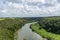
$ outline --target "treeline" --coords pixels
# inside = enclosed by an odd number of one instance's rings
[[[6,18],[6,19],[0,21],[0,27],[2,27],[15,32],[17,30],[23,26],[21,25],[24,25],[25,24],[27,20],[23,19],[24,18],[19,19],[19,18],[10,19]]]
[[[0,40],[14,40],[14,33],[22,27],[25,23],[30,22],[24,18],[0,18],[4,20],[0,20]]]
[[[46,18],[42,18],[38,23],[41,27],[42,29],[43,27],[46,31],[57,34],[60,34],[60,17],[44,17]]]

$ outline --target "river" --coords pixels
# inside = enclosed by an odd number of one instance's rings
[[[18,39],[16,40],[47,40],[45,39],[44,39],[39,35],[31,30],[30,27],[30,25],[33,23],[29,23],[25,24],[22,28],[23,29],[18,30]]]

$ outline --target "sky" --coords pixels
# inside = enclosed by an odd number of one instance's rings
[[[60,16],[60,0],[0,0],[0,17],[39,17],[52,16]]]

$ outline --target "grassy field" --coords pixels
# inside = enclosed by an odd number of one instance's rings
[[[1,18],[0,21],[0,40],[14,40],[14,33],[21,28],[24,24],[28,22],[26,19],[22,18]]]
[[[37,33],[43,37],[43,38],[47,38],[49,40],[60,40],[60,17],[44,17],[46,18],[42,18],[38,23],[34,24],[31,25],[32,32],[33,31]]]

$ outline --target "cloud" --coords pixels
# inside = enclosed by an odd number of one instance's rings
[[[60,0],[57,0],[58,3],[60,3]]]
[[[10,2],[8,2],[8,6],[10,7],[17,8],[23,8],[25,7],[21,4],[14,3]]]
[[[48,16],[55,16],[53,15],[57,16],[55,15],[60,15],[59,12],[60,14],[59,10],[60,12],[60,5],[59,0],[1,0],[0,3],[0,15],[1,13],[0,18],[1,16],[4,17],[2,16],[9,17],[35,17]]]
[[[7,13],[7,10],[0,10],[2,11],[0,12]]]

